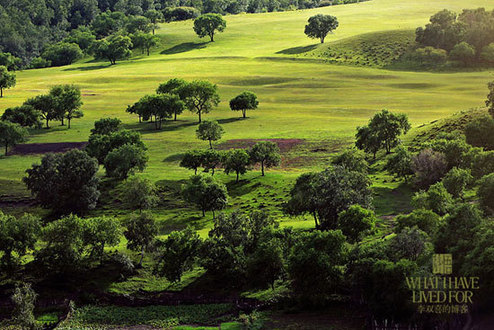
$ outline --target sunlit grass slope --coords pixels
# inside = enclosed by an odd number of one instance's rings
[[[5,108],[22,104],[25,99],[47,91],[50,86],[63,83],[74,83],[82,88],[85,117],[73,122],[73,128],[69,130],[54,123],[52,129],[39,131],[30,137],[30,143],[86,141],[94,120],[103,117],[120,117],[128,127],[140,130],[149,149],[150,163],[143,175],[155,181],[185,179],[192,173],[178,167],[177,154],[192,148],[205,148],[206,144],[195,139],[196,117],[188,112],[181,116],[179,122],[165,124],[163,131],[154,131],[150,124],[137,124],[137,118],[125,113],[125,108],[147,93],[153,93],[158,84],[172,77],[191,79],[206,79],[218,84],[222,101],[219,108],[204,117],[219,120],[227,133],[222,139],[298,138],[314,145],[320,144],[340,146],[352,141],[356,126],[364,124],[373,113],[383,108],[393,111],[407,113],[415,126],[472,107],[482,106],[486,91],[486,83],[494,78],[493,72],[483,71],[475,72],[441,73],[390,71],[373,68],[332,65],[315,58],[295,58],[298,49],[315,49],[322,46],[304,36],[303,29],[308,17],[318,13],[331,14],[338,17],[341,26],[326,41],[331,42],[378,31],[410,30],[426,23],[431,14],[444,8],[456,10],[481,6],[492,8],[494,4],[491,0],[473,0],[468,3],[458,0],[431,1],[373,0],[362,3],[290,12],[226,16],[228,27],[224,33],[218,35],[215,43],[209,43],[193,34],[191,21],[163,24],[159,32],[163,43],[148,57],[142,55],[110,67],[107,63],[87,60],[65,67],[17,72],[18,85],[5,93],[6,97],[0,100],[0,114]],[[0,158],[0,195],[26,195],[20,180],[26,168],[39,159],[39,156],[12,156]],[[294,152],[299,160],[296,166],[289,166],[269,172],[275,179],[270,185],[279,186],[292,181],[302,171],[326,166],[332,148],[325,148],[328,154],[314,162],[313,147],[299,146]],[[238,120],[239,114],[229,111],[228,100],[242,90],[251,90],[259,95],[260,110],[248,113],[249,119]],[[259,180],[258,173],[250,173],[249,178]]]

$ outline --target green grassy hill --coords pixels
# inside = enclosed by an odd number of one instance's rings
[[[27,98],[47,91],[52,84],[73,83],[82,87],[85,117],[74,121],[72,130],[54,124],[52,129],[34,132],[28,143],[67,142],[86,141],[94,121],[102,117],[120,117],[127,127],[140,130],[149,149],[150,162],[142,175],[156,182],[167,182],[174,190],[192,173],[178,166],[178,160],[185,149],[206,148],[207,144],[195,138],[196,117],[188,112],[181,116],[178,122],[165,124],[162,131],[154,131],[152,124],[138,124],[137,118],[125,113],[125,108],[146,94],[153,93],[159,83],[173,77],[188,79],[207,79],[218,84],[222,101],[219,108],[204,117],[220,121],[226,132],[222,141],[237,139],[301,139],[285,153],[282,167],[270,171],[264,180],[256,170],[244,176],[249,180],[237,186],[230,184],[233,207],[245,208],[261,205],[276,209],[291,182],[303,171],[326,167],[331,154],[352,142],[356,126],[364,124],[373,113],[383,108],[408,114],[414,126],[447,116],[463,109],[481,106],[486,93],[485,84],[493,78],[493,73],[484,71],[452,73],[398,72],[366,67],[333,65],[317,58],[322,46],[304,36],[303,29],[308,17],[318,13],[332,14],[338,17],[341,27],[326,40],[330,44],[353,49],[353,41],[365,39],[370,33],[385,34],[397,30],[408,31],[426,23],[430,15],[444,8],[458,11],[465,7],[494,7],[491,0],[474,0],[468,3],[457,0],[429,1],[375,0],[363,3],[289,12],[227,16],[227,28],[212,44],[200,39],[193,33],[191,21],[162,24],[159,32],[162,42],[149,57],[140,55],[112,66],[87,59],[70,66],[17,72],[17,86],[5,93],[6,97],[0,100],[0,113],[6,108],[19,105]],[[29,166],[40,159],[40,155],[14,155],[0,158],[0,192],[3,208],[24,204],[4,204],[29,196],[20,180]],[[204,228],[208,223],[194,217],[199,213],[184,207],[166,204],[157,212],[166,229],[183,226],[183,221],[197,221],[197,228]],[[258,94],[261,106],[244,121],[227,107],[229,99],[244,90],[250,90]],[[297,58],[295,53],[310,50],[315,58]],[[220,178],[226,182],[234,180],[221,173]],[[300,225],[296,220],[289,220],[290,224]],[[385,189],[395,189],[389,183]],[[112,212],[110,204],[105,212]]]

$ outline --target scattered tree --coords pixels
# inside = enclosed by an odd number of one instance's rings
[[[52,66],[62,66],[71,64],[83,57],[83,53],[79,45],[75,43],[60,42],[55,44],[54,44],[47,47],[42,54],[41,57],[50,62]]]
[[[365,173],[367,173],[368,169],[368,163],[365,158],[365,154],[359,150],[352,149],[345,150],[345,151],[339,154],[334,158],[332,159],[331,164],[341,166],[351,171],[355,171]]]
[[[329,15],[318,14],[309,18],[308,23],[305,27],[305,33],[309,38],[320,39],[320,42],[323,43],[328,33],[329,33],[336,29],[339,25],[337,18],[335,16]]]
[[[212,141],[216,141],[220,140],[224,132],[224,129],[219,125],[217,121],[205,121],[201,123],[200,123],[196,131],[197,138],[205,141],[209,141],[210,150],[211,149],[213,149],[212,142]]]
[[[349,242],[354,243],[358,242],[365,236],[372,233],[375,227],[377,219],[373,211],[363,208],[359,205],[352,205],[346,210],[341,212],[338,216],[338,227],[347,238]]]
[[[34,250],[41,228],[39,219],[31,215],[27,214],[18,218],[10,215],[6,215],[0,211],[0,251],[2,251],[3,255],[1,260],[3,265],[10,267],[15,264],[12,253],[15,252],[18,258],[20,258],[26,254],[28,250]]]
[[[444,154],[434,151],[430,149],[425,149],[420,151],[418,155],[414,156],[412,160],[412,170],[414,171],[416,178],[416,182],[418,186],[423,188],[427,188],[431,185],[441,180],[447,171],[447,163]]]
[[[120,130],[121,129],[121,125],[122,123],[120,119],[116,118],[102,118],[94,122],[94,127],[95,128],[91,129],[91,134],[94,135],[98,134],[99,135],[109,135]]]
[[[11,299],[14,305],[13,320],[14,324],[19,325],[23,329],[28,329],[33,330],[37,328],[36,319],[34,315],[35,304],[37,296],[30,283],[24,283],[22,287],[17,285]]]
[[[58,114],[56,113],[55,108],[56,107],[54,98],[51,95],[47,94],[45,95],[39,95],[33,98],[28,99],[24,104],[25,105],[33,107],[37,111],[41,114],[41,118],[46,122],[46,129],[50,128],[49,125],[49,121],[54,120],[58,118]]]
[[[130,38],[126,36],[118,35],[113,35],[105,39],[103,39],[95,42],[94,51],[96,57],[98,58],[107,59],[113,65],[115,65],[117,60],[129,58],[132,54],[130,48],[132,47],[132,43]]]
[[[18,124],[7,121],[0,121],[0,145],[4,146],[5,150],[5,156],[8,152],[8,148],[14,146],[19,143],[25,141],[28,134],[27,130],[23,127]]]
[[[14,73],[10,73],[5,66],[0,66],[0,98],[2,98],[4,89],[8,89],[15,86],[16,84],[16,76]]]
[[[81,93],[79,87],[72,85],[58,85],[51,88],[49,95],[53,98],[55,107],[55,111],[61,118],[62,124],[63,126],[63,120],[65,117],[68,121],[68,127],[70,130],[71,124],[71,120],[75,118],[80,118],[84,115],[80,108],[83,104],[81,97]]]
[[[425,232],[431,236],[434,236],[441,225],[441,217],[436,213],[431,210],[420,208],[413,210],[410,214],[404,215],[398,215],[396,218],[396,232],[400,232],[407,227],[411,228],[416,227]]]
[[[90,250],[89,258],[98,258],[102,259],[104,255],[104,251],[105,247],[113,247],[119,244],[121,235],[120,224],[117,219],[103,216],[103,217],[92,218],[84,219],[83,222],[82,238],[84,246]]]
[[[100,195],[98,188],[98,180],[95,175],[98,171],[98,165],[97,161],[86,153],[77,149],[73,149],[63,154],[47,154],[41,160],[41,164],[34,164],[30,169],[26,170],[27,176],[22,179],[27,187],[43,207],[51,208],[55,212],[68,214],[72,212],[81,213],[94,208]]]
[[[243,118],[246,118],[246,114],[247,110],[253,110],[257,109],[259,102],[258,102],[256,94],[253,93],[248,91],[247,91],[242,92],[242,93],[230,100],[230,107],[232,111],[241,111],[242,113]]]
[[[261,171],[263,177],[264,175],[264,169],[269,167],[278,166],[281,162],[280,150],[276,143],[268,141],[262,141],[257,143],[253,146],[249,152],[249,155],[251,163],[261,163]]]
[[[214,219],[216,210],[220,210],[226,207],[228,200],[228,193],[225,185],[217,181],[211,176],[193,175],[187,184],[183,186],[182,191],[185,200],[190,203],[197,205],[201,210],[204,218],[206,211],[212,211]]]
[[[480,180],[480,184],[477,193],[479,199],[479,203],[481,207],[482,207],[486,214],[490,215],[494,214],[494,173],[492,173],[486,176],[485,176]]]
[[[184,154],[180,163],[180,167],[183,167],[189,169],[196,171],[195,172],[194,174],[197,175],[197,169],[202,165],[203,159],[203,154],[201,151],[195,150],[191,150],[193,151],[188,151]]]
[[[145,252],[150,249],[158,232],[158,230],[153,215],[147,212],[142,212],[138,214],[132,214],[126,222],[126,230],[124,231],[124,235],[127,240],[127,248],[133,251],[139,251],[140,253],[139,267],[141,267]]]
[[[475,147],[482,147],[488,150],[494,150],[494,119],[486,115],[469,122],[466,126],[465,129],[466,142]]]
[[[442,182],[438,182],[430,187],[426,192],[422,191],[415,194],[412,199],[412,205],[417,208],[421,208],[431,210],[436,213],[440,215],[445,215],[450,210],[453,205],[453,196],[447,191]]]
[[[472,62],[475,58],[475,49],[471,45],[466,42],[461,42],[453,47],[453,48],[450,52],[450,58],[454,60],[456,60],[462,62],[464,66],[466,66]]]
[[[463,169],[454,167],[446,174],[442,180],[442,182],[447,191],[455,198],[462,198],[465,190],[466,190],[467,186],[473,182],[473,178],[471,174],[471,169]]]
[[[401,145],[396,148],[395,153],[388,158],[385,168],[391,173],[399,177],[404,178],[406,183],[408,181],[408,177],[413,174],[412,167],[412,156],[406,147]]]
[[[215,172],[215,170],[221,163],[224,157],[223,158],[223,153],[221,153],[213,149],[207,149],[209,150],[202,151],[201,154],[201,164],[203,167],[205,172],[208,172],[210,169],[213,176]]]
[[[39,111],[35,110],[32,106],[28,105],[22,105],[22,106],[11,108],[6,109],[2,115],[1,120],[19,124],[20,126],[27,127],[38,127],[41,125],[40,120],[41,115]]]
[[[133,144],[126,144],[109,152],[107,156],[105,157],[104,166],[106,170],[107,176],[119,179],[126,179],[129,174],[133,174],[136,170],[141,172],[145,169],[148,158],[144,149],[137,145]]]
[[[159,200],[157,196],[156,187],[151,181],[138,177],[132,177],[122,184],[122,200],[124,204],[128,207],[132,209],[137,209],[141,211],[144,209],[148,209],[156,206]]]
[[[155,34],[155,30],[159,28],[158,24],[157,23],[161,21],[163,19],[163,15],[162,12],[155,10],[151,9],[144,13],[144,16],[148,18],[151,23],[152,32],[153,36]]]
[[[166,240],[157,242],[157,249],[158,261],[156,267],[156,272],[171,282],[179,282],[184,272],[192,269],[195,260],[198,255],[201,242],[199,235],[190,227],[188,227],[184,230],[171,232]]]
[[[236,182],[238,183],[240,174],[244,174],[247,172],[247,168],[249,164],[249,156],[247,152],[243,149],[234,149],[236,150],[231,150],[226,153],[223,165],[224,165],[224,169],[227,174],[234,172],[236,173]]]
[[[185,103],[187,108],[192,112],[198,113],[199,119],[199,123],[201,123],[201,117],[203,113],[208,113],[215,107],[219,105],[220,99],[219,94],[218,96],[217,86],[207,81],[194,81],[178,88],[177,92]]]
[[[199,37],[202,38],[206,36],[210,37],[211,42],[214,42],[214,36],[216,31],[223,32],[226,27],[226,22],[220,14],[208,13],[210,14],[205,14],[198,17],[194,20],[194,30]]]

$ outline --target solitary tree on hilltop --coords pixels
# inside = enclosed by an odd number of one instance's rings
[[[202,15],[195,19],[194,24],[194,30],[199,37],[202,38],[206,36],[210,37],[211,42],[214,42],[214,36],[216,31],[223,32],[226,27],[226,22],[220,14],[209,13]]]
[[[244,91],[244,92],[234,98],[230,101],[230,107],[232,111],[242,111],[243,118],[246,118],[246,111],[249,110],[253,110],[257,109],[259,102],[258,102],[256,94],[253,93],[248,91]]]
[[[219,125],[217,121],[203,121],[199,126],[196,132],[197,137],[202,140],[209,141],[210,150],[211,149],[213,149],[212,142],[221,139],[222,136],[224,132],[224,129]]]
[[[14,73],[10,73],[5,66],[0,66],[0,98],[3,98],[3,91],[4,89],[8,89],[15,86],[16,84],[16,77]]]
[[[335,16],[318,14],[309,18],[308,23],[305,27],[305,34],[310,38],[319,38],[322,44],[323,43],[328,33],[331,32],[337,28],[339,24],[337,19]]]

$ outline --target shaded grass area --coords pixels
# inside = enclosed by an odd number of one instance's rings
[[[415,35],[414,30],[392,30],[388,31],[368,33],[336,41],[320,47],[316,50],[303,55],[309,57],[317,57],[326,59],[329,63],[348,64],[381,68],[389,66],[396,62],[406,53],[410,51],[415,43]]]
[[[216,325],[232,319],[234,311],[233,306],[229,304],[208,304],[204,305],[163,306],[132,307],[110,306],[99,306],[89,305],[76,309],[71,318],[62,324],[59,329],[79,329],[83,326],[105,326],[109,328],[113,326],[123,326],[146,325],[162,328],[168,328],[183,324]]]

